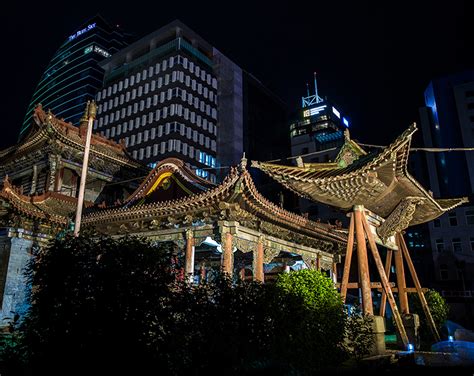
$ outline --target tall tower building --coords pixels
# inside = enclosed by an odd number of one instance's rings
[[[291,153],[293,157],[301,156],[301,160],[307,163],[316,163],[333,161],[336,157],[339,149],[344,143],[344,131],[349,128],[350,124],[347,116],[330,101],[319,96],[317,82],[315,72],[314,77],[314,94],[310,94],[309,87],[307,90],[307,96],[302,98],[301,107],[297,112],[296,118],[290,123]],[[324,205],[311,202],[305,199],[299,199],[299,210],[304,213],[308,213],[309,217],[332,221],[341,220],[345,221],[345,217],[337,210]]]
[[[474,209],[472,205],[474,197],[474,151],[452,151],[450,152],[424,153],[418,157],[417,161],[420,178],[425,180],[435,197],[451,197],[468,196],[471,204],[462,206],[433,221],[428,224],[429,237],[426,242],[432,253],[435,270],[434,276],[434,286],[438,285],[450,303],[455,320],[469,326],[473,326],[474,308],[472,301],[474,289]],[[425,91],[425,106],[420,108],[421,128],[424,147],[441,148],[474,148],[474,70],[437,78],[431,81]]]
[[[250,138],[262,132],[254,132],[258,119],[262,120],[267,128],[271,128],[268,122],[272,121],[274,127],[285,128],[286,110],[283,104],[272,96],[258,81],[184,24],[176,20],[144,37],[99,64],[105,69],[104,87],[97,93],[98,115],[95,130],[116,141],[123,140],[133,157],[151,165],[167,157],[176,157],[181,159],[200,176],[215,182],[227,174],[226,166],[237,165],[245,151],[248,158],[252,158],[258,148],[272,149],[271,137],[267,139],[267,145],[261,143],[257,145]],[[259,118],[254,115],[261,109],[266,115]]]
[[[66,39],[51,59],[36,88],[26,113],[20,132],[21,139],[31,124],[33,111],[37,104],[41,103],[45,109],[50,109],[56,116],[74,124],[78,123],[87,100],[94,98],[98,89],[102,87],[103,71],[98,65],[100,61],[110,56],[125,46],[127,38],[118,27],[110,24],[98,14],[83,24],[70,35]]]

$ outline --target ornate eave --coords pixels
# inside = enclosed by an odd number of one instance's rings
[[[288,238],[307,237],[308,242],[316,239],[327,243],[328,248],[334,249],[334,244],[343,244],[346,240],[345,232],[327,224],[318,223],[283,209],[264,198],[256,189],[251,177],[247,170],[241,167],[233,168],[221,184],[210,188],[203,192],[193,194],[176,200],[139,204],[125,205],[118,207],[92,211],[84,217],[83,224],[101,228],[110,233],[116,232],[120,233],[146,231],[180,225],[186,226],[198,223],[202,224],[225,220],[236,221],[250,228],[254,228],[263,233],[282,236]],[[149,174],[149,182],[139,187],[132,197],[142,195],[151,184],[153,176],[158,176],[159,171]],[[173,164],[172,160],[157,166],[156,170],[163,169],[166,164]],[[182,167],[175,166],[173,169],[184,171]]]
[[[7,177],[3,182],[3,186],[0,192],[0,197],[4,203],[11,211],[24,218],[32,220],[38,220],[48,224],[63,226],[67,225],[70,216],[75,212],[77,205],[77,199],[73,197],[68,196],[55,192],[49,191],[43,194],[29,196],[22,194],[18,188],[12,185]],[[90,206],[93,204],[87,201],[86,206]]]
[[[33,119],[34,125],[28,136],[19,144],[0,151],[0,158],[3,164],[11,163],[16,161],[43,149],[47,145],[53,145],[53,148],[60,150],[63,146],[69,147],[77,150],[83,152],[85,145],[85,128],[75,126],[62,120],[58,119],[50,112],[46,113],[40,104],[34,109]],[[93,134],[91,140],[91,157],[98,157],[117,165],[131,167],[145,170],[145,166],[128,156],[124,146],[106,138],[98,134]]]
[[[215,186],[214,184],[196,175],[188,168],[186,166],[183,161],[176,158],[166,158],[157,164],[140,185],[124,202],[128,206],[138,202],[148,196],[162,184],[164,179],[171,177],[174,178],[178,177],[181,180],[186,183],[189,188],[182,186],[182,189],[186,191],[186,193],[191,194],[202,192]]]
[[[319,168],[317,164],[309,164],[301,166],[286,166],[260,162],[252,162],[252,166],[260,169],[289,189],[301,196],[348,211],[356,205],[363,205],[386,220],[405,199],[410,198],[410,205],[403,204],[406,208],[410,207],[409,225],[413,225],[423,223],[438,217],[448,210],[467,202],[467,198],[444,199],[435,199],[407,172],[407,163],[412,136],[417,126],[413,124],[389,146],[380,151],[368,154],[358,145],[346,135],[346,141],[337,158],[337,166],[330,168]],[[344,158],[344,150],[351,154],[345,163],[340,163]]]

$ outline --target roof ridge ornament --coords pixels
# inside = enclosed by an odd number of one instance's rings
[[[245,155],[245,152],[243,152],[243,155],[241,159],[240,163],[238,167],[239,172],[244,173],[242,172],[246,171],[247,163],[247,159]]]

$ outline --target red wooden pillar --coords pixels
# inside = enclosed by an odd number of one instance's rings
[[[403,261],[402,251],[400,243],[398,237],[397,239],[398,251],[395,251],[394,257],[396,272],[397,283],[398,291],[398,295],[400,304],[400,308],[401,312],[405,314],[409,314],[409,309],[408,298],[406,290],[406,282]]]
[[[354,240],[354,216],[352,213],[350,216],[350,222],[348,240],[345,259],[342,279],[340,292],[342,297],[344,303],[346,298],[347,292],[347,287],[349,279],[353,248]]]
[[[260,282],[264,283],[264,254],[263,239],[260,238],[257,243],[256,251],[254,254],[255,259],[254,264],[254,280]]]
[[[354,207],[355,232],[357,243],[357,252],[359,272],[359,279],[360,277],[359,285],[362,291],[362,301],[363,313],[373,315],[373,307],[371,293],[371,287],[367,251],[366,242],[362,220],[362,218],[364,207],[360,205]]]
[[[229,276],[232,276],[233,272],[233,257],[232,240],[233,236],[230,232],[226,232],[223,236],[224,240],[222,247],[222,271]]]
[[[193,282],[194,268],[194,238],[193,231],[191,230],[187,230],[186,233],[186,241],[185,264],[185,268],[186,278],[189,282]]]

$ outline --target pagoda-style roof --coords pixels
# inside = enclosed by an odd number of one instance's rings
[[[40,104],[34,109],[33,120],[33,125],[29,133],[20,143],[0,151],[0,159],[4,165],[19,159],[30,154],[34,151],[40,150],[46,146],[56,143],[59,148],[63,145],[79,151],[83,152],[85,146],[87,127],[84,125],[78,127],[57,118],[50,112],[45,112]],[[93,134],[91,138],[91,155],[98,157],[115,165],[144,169],[143,165],[137,161],[133,160],[127,153],[125,147],[122,143],[117,143],[104,137],[99,134]]]
[[[321,164],[315,163],[305,164],[300,161],[299,166],[288,166],[253,161],[251,165],[263,171],[292,191],[303,197],[348,211],[356,205],[363,205],[374,213],[386,219],[392,214],[397,214],[400,221],[403,216],[407,226],[423,223],[438,217],[448,210],[467,202],[467,198],[440,199],[433,198],[432,193],[423,188],[417,180],[408,173],[407,164],[412,136],[417,129],[414,123],[390,145],[380,150],[370,153],[365,152],[362,147],[349,137],[348,130],[345,135],[346,140],[334,162]]]
[[[139,204],[170,200],[192,195],[202,192],[216,185],[198,176],[190,169],[186,166],[182,160],[175,158],[167,158],[158,163],[156,166],[148,175],[140,185],[125,201],[126,206],[130,206]]]
[[[175,223],[193,223],[197,221],[203,222],[217,220],[235,220],[242,224],[254,227],[262,226],[258,229],[265,233],[265,227],[273,226],[288,231],[327,241],[331,243],[346,243],[346,233],[332,225],[312,221],[305,217],[290,212],[280,207],[263,197],[257,190],[248,171],[242,166],[231,168],[230,172],[220,185],[212,185],[198,177],[184,166],[181,161],[174,159],[169,159],[164,161],[153,170],[138,189],[123,205],[112,208],[106,208],[102,210],[91,210],[83,219],[83,224],[108,228],[121,225],[123,229],[133,223],[136,228],[142,228],[151,229],[163,225],[171,226]],[[162,201],[158,200],[143,200],[164,182],[163,176],[170,172],[176,177],[191,179],[196,188],[196,183],[201,184],[204,191],[190,192],[175,199]]]
[[[13,212],[26,218],[46,222],[57,225],[67,225],[69,219],[75,211],[77,206],[77,198],[51,191],[45,193],[40,195],[24,195],[18,187],[13,186],[7,176],[3,182],[2,188],[0,191],[0,198],[10,206]],[[85,205],[90,206],[94,204],[86,201]]]

